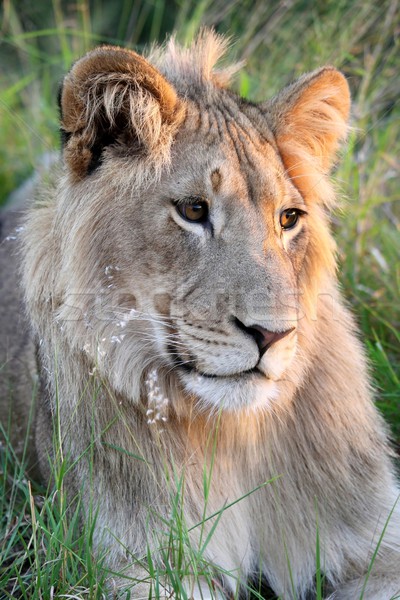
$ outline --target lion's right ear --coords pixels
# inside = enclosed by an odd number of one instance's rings
[[[76,62],[64,80],[60,95],[61,128],[64,148],[64,158],[74,177],[81,179],[96,168],[103,158],[103,152],[106,147],[121,148],[124,156],[131,154],[152,157],[162,161],[168,154],[173,135],[182,119],[184,110],[183,104],[172,85],[147,61],[133,51],[111,46],[104,46],[92,51]]]

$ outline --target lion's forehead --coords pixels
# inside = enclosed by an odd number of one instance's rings
[[[224,93],[219,96],[212,102],[200,99],[188,100],[186,117],[177,140],[176,151],[178,169],[187,170],[183,181],[190,184],[190,175],[200,186],[210,186],[214,193],[222,192],[236,194],[253,202],[262,201],[269,198],[274,198],[285,193],[288,183],[285,179],[283,166],[272,134],[265,119],[257,107]]]

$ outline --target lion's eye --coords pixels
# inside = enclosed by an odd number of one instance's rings
[[[288,230],[294,227],[298,222],[301,215],[306,213],[304,211],[295,208],[291,208],[283,211],[280,216],[280,224],[283,230]]]
[[[203,223],[208,220],[209,208],[207,202],[203,200],[199,200],[189,203],[177,204],[176,208],[180,215],[186,220],[190,222],[199,223]]]

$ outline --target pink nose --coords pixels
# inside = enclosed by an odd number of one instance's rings
[[[281,332],[273,332],[266,329],[258,325],[246,326],[237,319],[235,319],[236,324],[240,329],[246,333],[251,335],[257,344],[261,356],[275,343],[288,335],[293,331],[294,331],[295,327],[289,329]]]

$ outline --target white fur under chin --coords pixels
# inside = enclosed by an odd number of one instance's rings
[[[182,373],[181,376],[185,388],[199,399],[199,406],[207,410],[218,411],[222,409],[226,411],[236,411],[244,409],[257,410],[268,410],[274,400],[276,400],[279,394],[278,383],[258,375],[251,375],[228,377],[208,377],[193,373]]]

